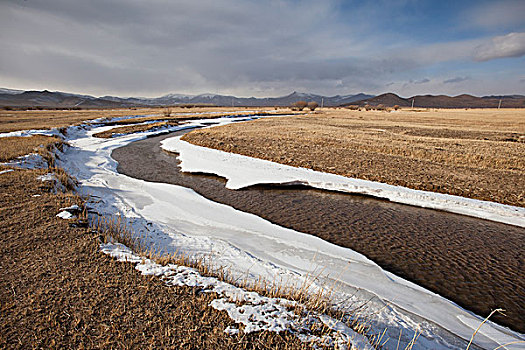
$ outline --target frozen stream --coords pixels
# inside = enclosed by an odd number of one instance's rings
[[[334,245],[315,237],[278,226],[260,218],[208,200],[189,189],[180,186],[142,181],[120,174],[116,170],[117,164],[110,156],[114,149],[143,138],[146,134],[126,136],[110,139],[93,139],[92,134],[106,129],[102,127],[95,130],[83,129],[70,130],[69,136],[72,147],[62,156],[62,165],[81,181],[83,191],[91,196],[91,206],[102,215],[120,213],[133,227],[136,233],[143,236],[156,249],[168,252],[181,251],[188,254],[211,256],[218,265],[230,267],[232,272],[240,277],[255,279],[262,277],[271,281],[299,285],[313,276],[318,276],[315,288],[337,288],[339,298],[354,306],[369,300],[365,312],[373,314],[373,325],[378,331],[386,327],[390,339],[397,339],[400,329],[404,329],[402,345],[408,343],[416,329],[423,331],[416,348],[425,349],[455,348],[462,349],[482,319],[445,299],[383,270],[373,262],[352,250]],[[485,325],[474,339],[477,345],[489,349],[505,343],[523,339],[523,335],[490,323]],[[228,123],[232,118],[206,121],[216,123]],[[518,344],[507,346],[514,349],[521,348]],[[387,343],[394,348],[398,341]]]

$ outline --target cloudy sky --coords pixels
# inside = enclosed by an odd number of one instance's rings
[[[442,0],[438,1],[410,0],[171,0],[0,0],[0,87],[21,89],[56,90],[96,95],[158,96],[168,93],[216,93],[243,96],[280,96],[296,90],[327,95],[394,92],[404,96],[419,94],[525,94],[525,0],[470,1]]]

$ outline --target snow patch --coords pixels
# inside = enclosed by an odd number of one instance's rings
[[[56,215],[56,216],[62,219],[67,219],[65,220],[74,219],[77,217],[68,211],[64,210],[60,212]]]
[[[234,327],[229,326],[224,330],[224,334],[225,333],[231,336],[239,334],[239,329],[238,329]]]
[[[78,205],[75,204],[68,207],[58,209],[61,211],[61,212],[55,216],[62,218],[63,219],[74,219],[77,217],[76,214],[80,213],[81,209]]]
[[[80,211],[80,207],[79,206],[75,204],[76,205],[68,206],[70,207],[60,208],[60,210],[65,211],[76,212]]]
[[[55,174],[53,173],[46,173],[46,174],[38,176],[37,175],[37,179],[43,182],[50,181],[56,181],[57,179]]]
[[[144,275],[154,275],[161,278],[168,285],[198,287],[202,288],[204,292],[216,293],[220,297],[211,301],[210,306],[219,311],[226,311],[230,318],[239,324],[244,324],[243,332],[248,333],[264,331],[282,332],[286,331],[297,335],[302,339],[319,343],[326,343],[328,338],[333,343],[338,343],[341,349],[345,349],[349,344],[351,349],[356,348],[364,350],[373,349],[366,337],[357,333],[342,323],[324,314],[318,314],[312,311],[294,312],[294,307],[303,306],[287,299],[266,297],[222,281],[216,278],[203,276],[193,268],[172,264],[162,266],[149,259],[141,257],[135,254],[127,247],[119,243],[100,244],[101,251],[121,261],[131,262],[136,264],[135,268]],[[314,323],[323,324],[332,331],[321,338],[312,334],[309,327]],[[231,335],[240,333],[238,328],[227,327],[224,332]]]
[[[4,163],[0,163],[0,165],[8,166],[13,167],[24,169],[45,169],[49,167],[47,163],[42,156],[38,154],[33,153],[24,156],[18,157],[14,160]]]
[[[34,135],[55,136],[60,136],[60,132],[56,129],[49,129],[51,130],[43,129],[40,129],[36,130],[26,130],[16,131],[4,133],[0,133],[0,138],[3,137],[29,137]]]

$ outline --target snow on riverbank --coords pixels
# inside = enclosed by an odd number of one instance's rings
[[[119,174],[116,170],[117,164],[111,157],[112,150],[152,134],[151,132],[108,139],[95,138],[91,135],[107,128],[73,127],[68,130],[70,147],[61,156],[61,165],[80,181],[82,191],[90,196],[90,209],[102,215],[120,215],[127,224],[155,250],[169,253],[178,252],[191,256],[210,257],[218,265],[229,269],[233,275],[254,280],[260,278],[288,285],[301,285],[314,278],[313,290],[319,288],[336,289],[336,298],[355,308],[366,302],[364,312],[374,329],[381,333],[387,327],[386,336],[396,340],[388,342],[385,349],[396,348],[398,335],[403,328],[402,345],[411,341],[415,329],[422,332],[417,344],[418,349],[463,349],[482,319],[445,299],[383,270],[376,264],[365,257],[349,249],[336,246],[315,237],[275,225],[258,217],[206,199],[189,189],[180,186],[142,181]],[[522,335],[489,322],[476,335],[475,344],[491,350],[501,344],[523,339]],[[248,118],[226,118],[192,121],[191,125],[224,124]],[[509,345],[507,349],[519,349],[518,345]],[[169,129],[176,130],[190,126],[186,125]]]
[[[525,208],[516,207],[492,202],[477,200],[456,196],[417,190],[375,182],[315,171],[310,169],[294,167],[273,162],[195,145],[181,140],[179,136],[162,141],[162,146],[165,150],[179,153],[182,172],[207,173],[218,175],[227,179],[226,187],[230,189],[239,189],[259,184],[300,184],[327,190],[361,194],[387,199],[394,202],[428,208],[442,210],[518,226],[525,227]]]
[[[199,287],[206,292],[215,293],[219,296],[211,302],[210,306],[218,310],[224,310],[236,323],[244,325],[243,333],[248,333],[261,331],[290,332],[302,339],[321,345],[337,345],[341,349],[346,349],[347,345],[351,344],[352,349],[369,350],[374,349],[365,337],[357,333],[331,317],[313,312],[294,312],[294,310],[302,310],[302,306],[296,302],[285,299],[266,297],[222,281],[214,277],[205,277],[193,268],[171,264],[164,266],[160,265],[149,259],[136,255],[127,247],[118,243],[101,244],[101,251],[121,261],[136,264],[135,268],[144,275],[153,275],[162,279],[167,285]],[[315,324],[324,324],[332,331],[320,337],[313,334],[310,327]],[[238,329],[228,327],[227,334],[237,334]]]
[[[56,129],[40,129],[38,130],[28,130],[16,131],[12,132],[0,133],[0,137],[28,137],[36,135],[53,136],[61,137],[61,133]]]
[[[48,168],[47,162],[41,155],[34,153],[18,157],[12,161],[0,163],[0,165],[24,169],[44,169]]]

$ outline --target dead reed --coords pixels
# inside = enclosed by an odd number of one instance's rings
[[[54,149],[59,149],[63,146],[63,142],[60,138],[41,135],[33,135],[35,136],[23,137],[0,137],[0,161],[5,162],[31,153],[35,153],[39,154],[54,165]]]

